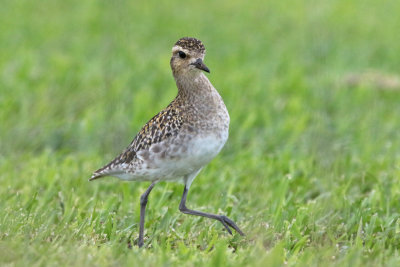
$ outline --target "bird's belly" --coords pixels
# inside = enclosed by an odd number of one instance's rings
[[[140,167],[136,168],[135,173],[120,179],[135,180],[181,180],[187,175],[200,169],[214,158],[220,151],[228,138],[227,133],[216,135],[212,134],[208,135],[194,137],[186,136],[180,137],[167,143],[160,143],[156,146],[149,149],[149,151],[140,155],[143,161]]]
[[[220,138],[213,135],[194,138],[183,144],[169,147],[169,153],[167,153],[165,161],[160,160],[160,162],[163,166],[163,168],[171,169],[171,178],[178,176],[184,176],[198,170],[211,161],[220,151],[225,144],[226,140]]]
[[[196,138],[188,142],[187,147],[186,151],[181,154],[182,160],[187,161],[188,165],[198,166],[202,167],[214,158],[220,151],[226,142],[226,138],[221,138],[213,135],[197,138]]]

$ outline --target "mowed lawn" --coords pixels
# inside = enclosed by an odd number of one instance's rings
[[[338,266],[400,266],[400,17],[400,1],[347,0],[327,1],[145,1],[21,1],[4,0],[0,9],[0,266]],[[108,162],[128,145],[143,124],[173,99],[176,89],[169,65],[172,45],[182,36],[197,37],[203,41],[207,50],[205,62],[212,72],[207,75],[223,97],[231,115],[230,137],[224,149],[199,175],[193,183],[188,198],[188,207],[229,216],[243,229],[247,236],[229,235],[219,222],[182,214],[178,208],[183,185],[171,183],[159,183],[150,194],[145,227],[145,249],[137,249],[140,196],[150,183],[123,182],[111,177],[88,183],[91,173]]]

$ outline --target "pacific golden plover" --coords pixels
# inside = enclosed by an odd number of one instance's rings
[[[131,143],[121,154],[108,164],[93,173],[91,180],[106,176],[114,176],[123,180],[136,181],[152,181],[151,185],[142,195],[140,199],[140,222],[138,246],[143,246],[143,241],[145,210],[149,194],[158,181],[180,181],[184,183],[184,189],[179,208],[182,213],[206,217],[220,221],[228,232],[232,234],[230,227],[236,230],[239,234],[244,235],[237,225],[226,216],[206,213],[189,209],[186,206],[187,193],[194,179],[204,166],[212,160],[221,150],[228,138],[228,133],[230,118],[226,107],[220,95],[202,71],[210,72],[208,68],[203,62],[205,54],[205,48],[202,42],[194,38],[185,37],[178,40],[172,48],[172,56],[170,62],[171,67],[178,89],[178,93],[176,97],[169,105],[150,120],[140,131]]]

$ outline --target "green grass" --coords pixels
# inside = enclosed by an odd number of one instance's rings
[[[173,3],[165,1],[18,1],[4,0],[0,12],[0,265],[5,266],[100,266],[140,265],[145,266],[361,266],[400,266],[400,89],[389,90],[373,82],[350,84],[345,82],[348,75],[373,70],[383,75],[397,75],[400,68],[399,1],[347,0],[329,1],[178,1]],[[149,184],[136,182],[127,183],[111,178],[88,183],[91,172],[108,162],[128,144],[142,125],[175,97],[176,89],[169,67],[170,48],[181,36],[193,36],[203,40],[207,49],[206,64],[211,70],[210,79],[222,95],[231,114],[230,139],[220,155],[207,166],[195,180],[189,193],[188,206],[204,211],[226,214],[236,222],[248,236],[229,236],[218,222],[181,214],[178,208],[183,185],[171,183],[159,183],[150,195],[146,225],[146,249],[128,248],[128,242],[138,242],[139,198]]]

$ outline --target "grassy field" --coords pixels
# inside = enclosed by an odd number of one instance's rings
[[[398,0],[278,1],[154,1],[21,1],[4,0],[0,12],[0,266],[229,266],[400,266],[400,80],[400,21]],[[220,223],[179,213],[178,207],[183,188],[181,184],[159,183],[150,195],[146,221],[145,250],[127,246],[138,242],[139,198],[149,184],[136,182],[128,183],[112,178],[88,182],[91,173],[121,152],[144,123],[172,100],[177,91],[168,65],[172,46],[182,36],[195,36],[205,43],[207,50],[205,62],[211,70],[209,78],[222,95],[231,115],[230,139],[220,155],[203,170],[194,182],[189,193],[188,207],[229,215],[247,235],[228,235]]]

